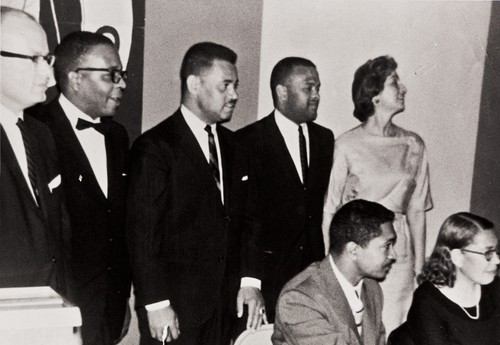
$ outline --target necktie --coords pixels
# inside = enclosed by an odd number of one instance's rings
[[[220,176],[218,158],[217,154],[217,150],[213,133],[210,125],[205,126],[205,132],[206,130],[208,134],[209,150],[209,165],[211,169],[218,188],[220,191]]]
[[[355,314],[354,314],[356,325],[358,329],[359,334],[361,335],[362,331],[362,322],[364,307],[357,290],[355,290],[356,298],[357,296],[357,301],[355,309]]]
[[[102,123],[93,123],[80,118],[79,118],[77,122],[76,129],[80,130],[84,130],[89,128],[93,128],[97,131],[103,135],[105,135],[108,129],[108,125],[107,127],[106,124]]]
[[[305,136],[304,137],[302,126],[299,125],[299,139],[300,153],[300,157],[302,172],[302,180],[303,184],[306,184],[308,171],[307,149],[306,145]]]
[[[34,160],[34,154],[30,139],[28,133],[27,135],[26,126],[20,117],[17,122],[17,126],[19,127],[22,137],[25,149],[27,161],[28,169],[28,175],[35,197],[36,202],[39,207],[40,205],[40,199],[39,192],[37,188],[37,177],[35,165]]]

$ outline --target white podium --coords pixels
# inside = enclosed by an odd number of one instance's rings
[[[72,305],[66,301],[51,288],[46,286],[42,287],[6,288],[0,288],[0,345],[81,345],[80,327],[82,323],[80,311],[78,307]]]

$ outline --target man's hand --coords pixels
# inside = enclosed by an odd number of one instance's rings
[[[263,297],[260,290],[254,287],[241,287],[238,293],[237,300],[237,314],[240,319],[243,314],[243,307],[245,303],[248,307],[248,317],[246,327],[248,329],[255,329],[261,326],[263,322],[267,324],[267,317],[265,313],[265,305]]]
[[[162,341],[162,337],[164,330],[168,327],[166,342],[172,341],[178,338],[180,334],[179,322],[176,313],[172,307],[173,306],[169,306],[158,310],[151,311],[147,311],[147,314],[151,336],[157,340]]]

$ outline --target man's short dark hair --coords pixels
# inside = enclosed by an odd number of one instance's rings
[[[316,68],[315,64],[311,61],[307,59],[299,57],[286,57],[278,62],[274,67],[272,71],[270,81],[270,85],[272,93],[273,103],[276,108],[278,99],[277,95],[276,90],[277,85],[284,85],[287,79],[292,73],[295,67],[300,66],[307,67]]]
[[[380,236],[382,232],[381,225],[394,220],[394,213],[383,206],[377,203],[359,199],[350,202],[341,207],[334,216],[329,230],[331,246],[330,251],[336,254],[341,254],[345,246],[349,242],[353,242],[363,247],[367,245],[373,238]]]
[[[90,51],[95,47],[101,45],[105,45],[115,47],[113,42],[105,36],[101,34],[85,31],[77,31],[71,33],[64,37],[60,44],[56,48],[55,52],[56,58],[54,69],[55,78],[59,88],[62,91],[66,90],[68,83],[68,73],[80,67],[93,67],[91,66],[80,66],[81,62]]]
[[[180,72],[181,86],[181,94],[183,97],[187,89],[187,78],[191,75],[199,76],[204,71],[211,68],[214,60],[219,60],[226,61],[234,65],[237,63],[237,54],[229,48],[219,44],[211,42],[200,42],[190,47],[186,53],[183,59]]]

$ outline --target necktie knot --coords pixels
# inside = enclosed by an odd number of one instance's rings
[[[108,130],[108,126],[106,124],[102,123],[95,123],[79,118],[77,122],[76,129],[79,130],[84,130],[89,128],[93,128],[97,131],[103,135],[105,135]]]
[[[204,129],[205,129],[205,131],[210,135],[208,136],[213,136],[212,130],[211,126],[207,124]]]

